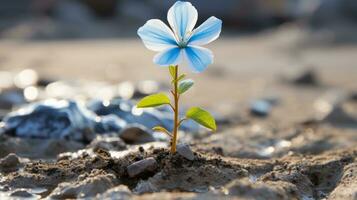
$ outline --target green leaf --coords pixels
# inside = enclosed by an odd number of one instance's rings
[[[169,67],[169,71],[173,79],[175,78],[176,70],[175,71],[176,67],[177,66],[171,65]]]
[[[208,112],[198,107],[192,107],[194,108],[190,108],[186,113],[186,118],[191,119],[203,126],[207,128],[215,131],[217,127],[216,128],[216,124],[215,120],[212,115]]]
[[[176,82],[175,81],[179,82],[180,81],[187,76],[185,74],[181,74],[178,78],[177,80],[172,80],[171,84],[172,83]]]
[[[194,81],[190,79],[186,79],[188,80],[184,80],[179,83],[178,90],[179,94],[182,94],[188,90],[194,85]]]
[[[185,74],[182,74],[178,77],[177,81],[180,81],[186,77],[186,75]]]
[[[170,100],[168,96],[167,95],[163,93],[158,93],[160,94],[155,94],[147,96],[142,99],[137,103],[137,107],[140,108],[156,107],[159,106],[167,104],[170,104]]]
[[[161,126],[156,126],[152,128],[153,131],[162,132],[166,134],[171,137],[172,136],[170,132],[165,128]]]

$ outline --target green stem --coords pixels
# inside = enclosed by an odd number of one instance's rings
[[[178,132],[179,118],[179,104],[178,83],[177,78],[178,80],[178,65],[176,65],[175,68],[174,85],[173,95],[174,97],[174,123],[173,136],[171,142],[171,152],[172,154],[176,152],[177,136]]]
[[[178,129],[182,123],[186,120],[188,119],[186,118],[184,118],[180,120],[178,124]]]

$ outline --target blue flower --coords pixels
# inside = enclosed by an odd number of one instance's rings
[[[156,19],[151,19],[143,26],[138,29],[138,34],[147,48],[151,50],[159,52],[154,58],[154,63],[163,66],[176,65],[185,62],[195,72],[201,72],[205,70],[209,64],[213,64],[213,55],[211,51],[199,45],[205,45],[213,41],[219,37],[222,25],[222,21],[215,17],[211,17],[194,30],[198,17],[198,13],[194,6],[188,2],[178,1],[169,9],[167,19],[171,27],[171,29],[164,23],[160,20]]]

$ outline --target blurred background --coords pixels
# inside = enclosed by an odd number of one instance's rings
[[[191,121],[186,121],[181,125],[180,143],[188,143],[198,155],[185,147],[179,154],[189,159],[189,163],[175,156],[169,156],[161,149],[170,139],[165,135],[151,131],[152,127],[160,125],[171,131],[173,122],[170,106],[153,109],[138,109],[135,105],[137,100],[147,95],[161,91],[168,93],[171,87],[169,69],[156,66],[152,61],[155,53],[146,49],[136,32],[148,19],[157,18],[165,22],[168,9],[174,4],[175,0],[0,0],[0,159],[0,197],[19,198],[23,197],[74,198],[84,198],[118,184],[124,184],[134,191],[164,191],[158,199],[175,198],[187,191],[219,195],[244,195],[248,198],[273,198],[332,199],[357,197],[357,158],[357,0],[191,0],[199,15],[198,26],[212,15],[223,20],[222,36],[207,46],[214,54],[214,63],[201,74],[191,73],[185,65],[179,68],[195,81],[195,85],[180,98],[180,112],[189,106],[199,106],[213,114],[217,122],[217,133],[212,134]],[[128,179],[130,166],[140,173],[149,170],[133,179]],[[129,195],[126,190],[114,189],[112,195]],[[247,159],[230,161],[230,157]],[[261,162],[249,158],[268,159]],[[152,172],[156,158],[158,167]],[[134,144],[143,144],[140,148]],[[184,172],[182,177],[176,174]],[[93,187],[100,184],[104,187]]]
[[[155,18],[166,19],[167,9],[176,1],[146,0],[16,0],[8,1],[2,0],[0,7],[0,30],[2,38],[35,39],[41,40],[58,39],[99,38],[120,37],[125,36],[134,37],[137,27],[148,19]],[[192,3],[198,8],[201,22],[208,17],[214,15],[223,19],[226,30],[231,30],[232,34],[246,32],[250,33],[279,26],[291,22],[298,22],[316,29],[336,30],[345,31],[344,36],[354,39],[350,29],[356,28],[357,12],[357,3],[353,0],[227,0],[223,1],[205,0],[193,0]]]
[[[199,103],[211,106],[216,102],[223,102],[217,110],[232,110],[228,105],[234,105],[238,102],[246,103],[259,96],[271,96],[285,91],[274,84],[282,79],[288,79],[301,73],[311,77],[316,73],[320,81],[332,86],[352,90],[356,90],[357,68],[357,0],[352,0],[191,0],[199,13],[199,23],[213,15],[223,20],[222,37],[208,47],[215,53],[215,62],[203,75],[189,74],[197,81],[197,85],[187,101],[187,104]],[[34,76],[44,83],[50,83],[60,80],[73,81],[51,89],[57,96],[81,93],[72,91],[81,80],[97,81],[91,83],[91,96],[110,98],[118,94],[110,89],[105,89],[108,84],[119,84],[126,92],[132,91],[136,84],[147,83],[138,88],[146,88],[148,93],[168,81],[167,71],[156,67],[152,62],[153,52],[145,49],[135,31],[149,19],[156,18],[166,21],[167,10],[176,1],[148,0],[1,0],[0,7],[0,66],[1,72],[0,89],[16,83],[13,77],[21,75],[26,80]],[[31,89],[27,93],[32,101],[41,97],[41,91]]]

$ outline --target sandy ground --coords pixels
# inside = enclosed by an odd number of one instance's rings
[[[202,105],[230,120],[228,124],[222,124],[216,134],[204,134],[191,141],[196,158],[194,162],[188,161],[176,156],[168,156],[166,151],[158,147],[147,150],[143,153],[138,151],[119,159],[105,154],[87,158],[59,158],[51,163],[39,163],[31,160],[22,173],[9,174],[2,182],[14,188],[21,188],[28,183],[47,190],[40,195],[62,198],[72,198],[79,197],[78,190],[90,195],[91,186],[88,182],[105,185],[96,193],[102,193],[109,188],[114,188],[97,198],[113,198],[113,195],[122,195],[123,199],[172,199],[178,197],[185,199],[211,199],[227,197],[233,199],[357,199],[356,153],[357,135],[356,122],[357,106],[355,101],[348,97],[357,90],[357,45],[317,44],[301,43],[303,37],[298,30],[292,31],[284,30],[243,37],[223,37],[210,46],[215,55],[215,62],[208,70],[201,74],[187,74],[196,81],[195,89],[190,91],[183,100],[183,105]],[[14,71],[29,68],[36,70],[43,77],[55,79],[106,81],[113,83],[124,81],[157,80],[164,83],[168,81],[168,71],[155,66],[151,61],[154,53],[146,50],[137,37],[132,39],[65,41],[0,41],[0,69]],[[156,170],[133,180],[119,167],[126,168],[131,162],[152,157],[159,163]],[[248,114],[251,101],[261,98],[272,98],[278,101],[267,118],[256,118]],[[290,74],[312,68],[317,72],[318,85],[297,86],[282,79],[291,78]],[[329,118],[320,101],[341,106],[353,120],[348,121],[339,113]],[[72,173],[71,161],[80,165],[78,173],[85,173],[82,178]],[[8,139],[3,139],[2,148],[16,145]],[[141,196],[133,195],[133,191],[140,193],[161,191],[161,193],[148,194]],[[202,180],[188,178],[198,174],[203,176]],[[45,185],[35,184],[37,179],[44,181]],[[62,147],[72,151],[77,148]],[[21,146],[22,141],[16,141],[17,145]],[[75,185],[66,185],[65,181]],[[28,150],[24,147],[19,152]],[[84,145],[78,145],[79,150]],[[214,188],[207,188],[208,184]],[[209,192],[201,194],[195,192]]]
[[[294,96],[290,99],[298,112],[288,116],[300,121],[300,112],[309,111],[308,105],[299,103],[301,98],[306,98],[310,101],[320,95],[324,95],[327,91],[335,89],[346,91],[356,89],[357,59],[357,46],[351,45],[317,45],[301,44],[305,35],[298,30],[292,30],[287,29],[248,37],[225,37],[221,38],[210,46],[215,55],[215,63],[208,70],[201,74],[193,74],[188,72],[189,77],[196,81],[195,87],[182,102],[186,105],[220,106],[216,109],[231,110],[230,105],[238,108],[247,105],[253,99],[268,96]],[[20,70],[26,68],[32,68],[45,77],[52,77],[56,79],[66,79],[73,80],[84,79],[102,81],[119,82],[123,81],[156,80],[167,84],[169,78],[167,70],[155,66],[152,62],[153,52],[146,50],[138,38],[126,39],[108,40],[37,42],[1,41],[0,50],[0,69],[9,70]],[[322,83],[330,87],[317,90],[299,88],[292,92],[289,86],[276,84],[284,74],[306,69],[312,68],[317,70]],[[286,119],[286,115],[280,115],[282,117]],[[284,112],[290,113],[291,109]]]

